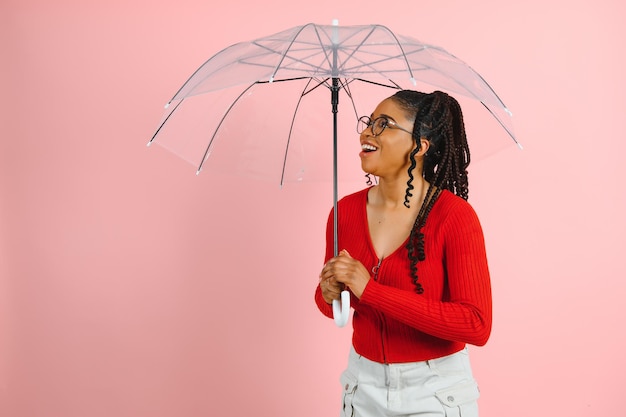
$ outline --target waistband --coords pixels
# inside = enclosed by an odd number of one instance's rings
[[[351,347],[349,357],[349,367],[356,378],[362,381],[368,380],[373,383],[383,383],[386,385],[394,385],[394,380],[400,379],[419,380],[435,374],[440,375],[462,375],[467,378],[473,378],[469,361],[468,349],[466,347],[455,353],[442,357],[429,360],[414,362],[386,364],[372,361],[357,353],[353,347]]]

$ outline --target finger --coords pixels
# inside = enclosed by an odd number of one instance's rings
[[[334,259],[330,259],[323,267],[322,270],[322,274],[332,271],[334,264]]]
[[[332,273],[344,269],[347,261],[348,261],[348,259],[344,257],[337,257],[339,258],[335,258],[327,263],[327,270]]]
[[[323,281],[331,277],[332,275],[332,270],[329,268],[325,266],[322,270],[320,274],[320,281]]]
[[[336,279],[334,275],[330,275],[323,277],[320,281],[320,286],[323,288],[335,288],[339,286]]]
[[[320,284],[323,292],[327,291],[338,296],[345,287],[342,283],[338,281],[335,277],[331,277]]]
[[[320,286],[322,293],[322,294],[327,300],[330,299],[335,299],[339,298],[341,292],[341,288],[339,288],[335,285],[331,285],[326,281],[322,283],[321,282]]]

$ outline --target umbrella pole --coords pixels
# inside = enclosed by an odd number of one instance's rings
[[[339,90],[338,78],[332,78],[331,97],[331,101],[333,117],[333,210],[334,214],[333,219],[334,241],[334,256],[338,256],[338,215],[337,211],[338,193],[338,147],[337,143],[338,129],[338,112]]]
[[[331,90],[331,101],[333,117],[333,220],[334,242],[334,255],[338,256],[338,177],[338,152],[337,139],[338,134],[337,129],[338,122],[337,117],[338,112],[339,90],[339,79],[333,76]],[[350,293],[344,289],[341,293],[341,301],[337,300],[333,300],[333,316],[335,323],[338,327],[342,327],[346,325],[349,319],[350,307]]]

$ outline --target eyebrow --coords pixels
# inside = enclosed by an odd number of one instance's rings
[[[395,119],[392,117],[386,114],[380,114],[379,116],[375,117],[374,118],[373,112],[370,116],[370,119],[373,120],[377,118],[378,118],[382,117],[397,123]]]

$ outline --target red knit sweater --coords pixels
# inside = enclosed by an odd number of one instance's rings
[[[410,263],[405,243],[382,261],[376,279],[370,279],[360,299],[352,295],[351,304],[354,308],[352,341],[356,352],[371,360],[383,363],[393,363],[421,361],[448,355],[461,350],[467,344],[484,345],[489,337],[492,323],[491,288],[483,235],[479,220],[469,203],[448,191],[443,191],[434,205],[423,229],[426,260],[417,263],[419,282],[423,285],[424,293],[418,296],[410,274]],[[370,239],[366,210],[368,188],[340,199],[338,206],[338,250],[346,249],[352,257],[360,260],[369,271],[379,263]],[[333,256],[333,214],[331,210],[327,226],[326,261]],[[315,296],[316,303],[323,314],[332,318],[332,306],[325,302],[318,285]]]

